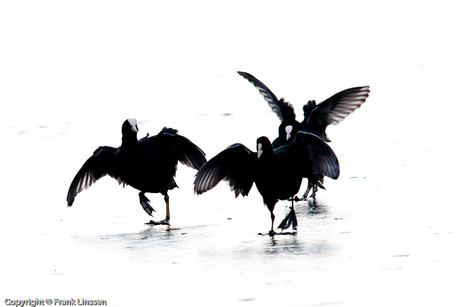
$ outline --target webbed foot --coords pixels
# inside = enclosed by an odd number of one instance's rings
[[[150,204],[150,200],[141,192],[140,194],[139,192],[139,197],[140,203],[143,208],[145,212],[151,216],[152,216],[152,212],[156,212]]]
[[[151,221],[145,224],[147,225],[168,225],[169,227],[170,223],[169,224],[170,219],[168,218],[165,219],[160,221],[156,221],[150,220]]]
[[[272,237],[280,235],[295,235],[297,234],[296,230],[295,232],[281,232],[279,233],[272,230],[271,230],[267,233],[260,233],[257,235],[261,236],[265,236],[267,235],[271,237]]]
[[[290,211],[282,221],[278,227],[279,228],[280,228],[283,230],[287,229],[292,226],[293,231],[294,230],[298,230],[297,229],[298,224],[295,212],[293,206]]]

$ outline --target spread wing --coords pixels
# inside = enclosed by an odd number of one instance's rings
[[[347,89],[337,93],[316,106],[311,113],[306,121],[310,125],[315,125],[324,129],[331,124],[336,125],[346,118],[350,114],[360,107],[366,100],[370,91],[369,86],[365,86],[361,87],[355,87]]]
[[[331,147],[315,135],[304,131],[299,131],[294,142],[300,153],[299,166],[305,178],[308,174],[327,176],[333,179],[337,179],[339,177],[340,169],[338,159]]]
[[[293,106],[282,98],[279,100],[275,95],[266,85],[249,73],[238,71],[238,75],[239,74],[253,84],[259,91],[266,101],[271,108],[276,114],[281,121],[286,120],[291,120],[295,119],[295,112]]]
[[[257,159],[256,154],[243,145],[241,144],[234,144],[221,152],[206,163],[202,167],[197,174],[194,184],[194,189],[197,194],[201,194],[213,188],[222,180],[228,181],[231,189],[235,194],[235,198],[240,194],[247,196],[254,182],[255,164]]]
[[[67,201],[69,208],[73,203],[76,195],[85,189],[89,188],[95,182],[106,175],[110,175],[111,177],[116,178],[116,175],[114,169],[114,158],[117,148],[106,146],[101,146],[95,150],[93,154],[83,165],[74,178],[69,188],[67,196]]]
[[[206,161],[205,153],[196,145],[187,138],[176,133],[179,132],[174,129],[164,127],[162,131],[155,136],[151,137],[145,137],[139,140],[139,144],[144,144],[157,154],[163,156],[173,157],[185,165],[198,170]]]

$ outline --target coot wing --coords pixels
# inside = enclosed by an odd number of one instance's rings
[[[71,207],[77,194],[89,187],[98,180],[106,175],[110,175],[111,177],[116,178],[116,175],[114,169],[114,156],[117,148],[106,146],[101,146],[95,150],[93,154],[83,165],[74,178],[68,190],[67,198],[68,206]]]
[[[138,142],[141,144],[147,146],[158,155],[164,157],[175,159],[186,165],[197,170],[206,162],[205,153],[196,145],[187,138],[176,133],[179,132],[174,129],[165,127],[156,136],[143,138]]]
[[[340,169],[338,159],[331,147],[315,135],[304,131],[299,131],[294,141],[296,147],[300,154],[299,165],[304,176],[308,174],[321,175],[336,179],[339,177]]]
[[[203,165],[197,174],[194,184],[194,189],[197,194],[201,194],[213,188],[222,180],[228,181],[232,191],[234,191],[236,197],[240,194],[247,196],[254,182],[254,172],[255,163],[257,159],[256,154],[243,145],[241,144],[234,144],[221,152]]]
[[[366,100],[369,95],[369,86],[364,86],[362,87],[355,87],[344,90],[335,94],[316,106],[316,107],[311,113],[307,121],[308,125],[316,125],[324,129],[331,124],[336,125],[346,118],[350,114],[360,107]]]
[[[259,91],[266,101],[271,108],[276,114],[281,121],[286,120],[291,120],[295,119],[295,112],[293,106],[282,98],[279,100],[275,95],[266,85],[249,73],[238,71],[238,75],[239,74],[253,84]]]

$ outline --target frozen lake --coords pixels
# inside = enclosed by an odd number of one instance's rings
[[[279,6],[270,2],[261,10],[255,3],[236,2],[230,7],[202,3],[160,6],[145,3],[129,4],[66,5],[58,3],[32,4],[26,9],[14,4],[0,4],[1,39],[8,48],[1,48],[1,93],[0,194],[0,297],[6,306],[7,299],[105,299],[109,306],[142,306],[199,304],[205,306],[459,306],[458,281],[460,270],[460,215],[458,124],[459,45],[453,40],[460,25],[449,2],[418,6],[414,15],[411,5],[394,2],[378,8],[358,1],[348,5],[301,5],[295,1]],[[137,117],[141,135],[158,133],[164,125],[175,128],[203,149],[209,159],[229,145],[239,141],[255,151],[255,140],[262,135],[275,139],[279,122],[252,85],[236,74],[237,69],[248,71],[267,84],[275,93],[293,103],[300,119],[303,104],[311,98],[320,101],[349,86],[371,85],[371,93],[366,103],[338,126],[329,128],[330,143],[340,160],[341,174],[338,180],[325,179],[326,191],[319,191],[316,207],[305,201],[295,204],[300,226],[296,235],[259,236],[270,229],[270,216],[254,186],[249,197],[235,199],[225,182],[201,196],[192,194],[195,171],[179,165],[177,181],[180,188],[170,192],[171,227],[143,225],[150,220],[139,204],[136,189],[120,187],[112,178],[105,178],[77,196],[73,208],[67,208],[65,198],[72,178],[98,145],[120,146],[122,123],[127,117]],[[163,197],[150,194],[156,220],[165,217]],[[288,211],[290,202],[280,201],[275,210],[278,224]],[[328,16],[333,25],[316,28]]]

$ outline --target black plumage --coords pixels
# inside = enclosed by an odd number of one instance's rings
[[[257,152],[253,152],[242,144],[234,144],[221,152],[202,166],[196,176],[194,189],[197,194],[201,194],[213,188],[222,180],[228,181],[230,188],[234,191],[236,198],[239,194],[247,196],[254,182],[261,196],[271,215],[271,227],[270,234],[275,234],[273,227],[275,216],[273,211],[278,200],[284,200],[292,197],[298,192],[303,178],[314,178],[318,176],[326,176],[336,179],[339,175],[339,165],[337,157],[331,148],[317,136],[306,132],[300,131],[291,143],[274,149],[268,138],[260,137],[257,141]],[[291,211],[282,223],[279,228],[287,229],[291,226],[296,229],[297,224],[293,205]]]
[[[245,72],[238,71],[238,73],[254,85],[259,91],[273,111],[278,117],[281,121],[278,130],[278,136],[273,142],[273,147],[276,148],[289,143],[293,140],[293,138],[298,131],[301,130],[300,123],[296,120],[296,116],[295,111],[293,106],[283,98],[279,99],[276,96],[266,85],[256,78],[250,74]]]
[[[346,89],[337,93],[317,105],[315,100],[309,100],[308,103],[303,106],[304,118],[300,125],[300,129],[317,135],[325,141],[329,142],[330,140],[326,133],[326,128],[330,125],[337,125],[364,103],[369,95],[370,90],[368,86],[364,86],[360,87],[355,87]]]
[[[304,118],[302,122],[297,121],[293,106],[282,98],[278,99],[270,89],[263,83],[249,73],[238,71],[239,74],[250,82],[257,88],[273,111],[275,112],[281,121],[279,130],[280,146],[289,143],[292,138],[288,138],[284,128],[292,124],[294,133],[293,137],[297,131],[302,130],[318,135],[324,141],[330,141],[326,134],[326,130],[329,125],[336,125],[342,121],[350,114],[360,107],[366,100],[369,95],[369,86],[355,87],[347,89],[337,93],[317,105],[315,100],[311,100],[303,106]]]
[[[366,100],[370,92],[369,86],[355,87],[347,89],[337,93],[317,105],[315,100],[311,100],[303,106],[304,118],[302,122],[297,121],[293,106],[282,98],[278,99],[275,95],[266,85],[249,73],[238,71],[239,74],[250,82],[257,88],[268,104],[281,121],[278,130],[278,136],[273,143],[274,148],[290,143],[297,132],[303,130],[314,134],[318,136],[324,141],[329,142],[330,140],[326,134],[326,130],[329,125],[337,125],[349,115],[361,106]],[[309,180],[309,184],[307,189],[303,196],[303,200],[307,197],[311,189],[313,189],[312,196],[314,199],[319,185],[323,189],[323,178],[320,176],[314,181]]]
[[[127,119],[122,126],[122,143],[120,147],[116,148],[108,146],[102,146],[96,149],[93,154],[83,165],[74,178],[69,188],[67,199],[68,207],[72,206],[76,195],[93,184],[99,179],[107,175],[117,180],[120,184],[129,185],[140,191],[139,196],[140,203],[147,214],[152,215],[153,209],[144,193],[162,193],[166,204],[166,219],[160,222],[150,222],[154,224],[168,224],[170,219],[168,191],[177,187],[174,177],[176,173],[178,161],[197,170],[206,162],[205,154],[202,150],[188,139],[178,134],[176,129],[164,128],[155,136],[147,136],[139,140],[137,137],[138,127],[135,119]]]

